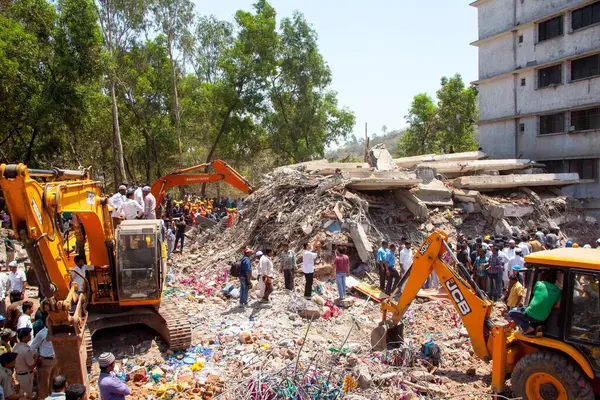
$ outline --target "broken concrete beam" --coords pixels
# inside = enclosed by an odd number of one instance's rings
[[[501,236],[511,236],[512,234],[512,229],[509,223],[504,219],[498,219],[494,224],[494,230],[496,235]]]
[[[498,190],[510,188],[541,186],[559,186],[589,183],[593,183],[593,180],[580,180],[578,173],[557,173],[555,174],[511,175],[495,176],[471,176],[458,178],[453,181],[455,187],[463,189],[472,189],[481,191]]]
[[[415,188],[411,189],[411,191],[418,196],[422,195],[427,196],[436,196],[445,199],[449,199],[452,195],[452,191],[444,185],[444,183],[436,179],[434,179],[427,184],[421,183]]]
[[[375,171],[366,163],[331,163],[325,159],[320,160],[310,161],[277,168],[275,172],[281,171],[283,169],[291,169],[303,171],[316,175],[331,175],[335,173],[339,170],[343,173],[346,172],[361,170],[366,171]]]
[[[393,159],[398,167],[410,168],[415,165],[427,162],[446,161],[475,160],[483,159],[487,158],[487,154],[479,151],[469,152],[455,153],[442,155],[430,154],[418,156]]]
[[[420,179],[414,172],[402,171],[375,171],[371,168],[369,169],[361,170],[343,171],[343,175],[345,179],[364,178],[369,178],[392,179]]]
[[[443,162],[430,162],[419,164],[419,166],[427,166],[435,168],[439,174],[459,174],[487,170],[495,170],[499,171],[516,170],[524,169],[530,167],[530,160],[512,159],[502,159],[498,160],[475,160]]]
[[[373,191],[392,190],[400,188],[406,188],[414,186],[422,182],[420,179],[404,179],[382,178],[365,178],[361,179],[351,179],[346,187],[351,189],[363,191]]]
[[[525,193],[531,198],[533,202],[539,205],[543,204],[542,203],[542,201],[539,195],[532,190],[526,187],[521,187],[520,190]]]
[[[368,201],[363,199],[357,195],[349,191],[345,191],[344,198],[357,205],[365,209],[365,211],[368,211],[370,204]]]
[[[416,196],[412,193],[406,190],[400,189],[394,191],[394,196],[397,200],[405,205],[410,212],[418,218],[426,218],[429,212],[426,204],[422,201]]]
[[[496,205],[490,205],[487,207],[490,214],[493,218],[500,219],[508,217],[523,217],[532,214],[535,209],[531,206],[523,206],[515,204],[498,204]]]
[[[454,200],[462,202],[473,203],[477,203],[479,200],[481,195],[478,191],[468,190],[454,189],[452,193],[453,195]]]
[[[570,197],[569,195],[560,189],[556,187],[550,186],[549,185],[546,189],[551,193],[556,196],[559,197]]]
[[[370,156],[371,166],[375,168],[378,171],[391,171],[397,168],[391,155],[384,144],[380,144],[373,147],[370,151]]]
[[[372,257],[373,248],[361,224],[355,222],[350,223],[350,235],[360,257],[363,262],[368,263]]]

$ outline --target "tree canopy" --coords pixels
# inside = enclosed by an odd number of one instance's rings
[[[478,91],[475,86],[466,87],[460,74],[450,77],[442,77],[441,82],[441,88],[436,92],[437,103],[426,92],[416,95],[405,118],[409,126],[405,133],[398,141],[398,151],[400,155],[409,156],[433,153],[444,153],[468,151],[477,149],[478,145],[475,136],[475,124],[478,118],[478,112],[476,104]]]
[[[3,162],[14,163],[23,162],[32,167],[59,167],[90,166],[110,184],[149,182],[174,169],[221,158],[250,175],[261,173],[261,168],[323,157],[328,145],[346,139],[354,124],[354,113],[339,105],[336,92],[331,87],[331,72],[318,47],[317,33],[300,12],[285,17],[277,25],[276,10],[265,0],[258,0],[250,10],[239,10],[230,22],[197,14],[190,0],[16,0],[0,3],[0,111],[4,117],[0,123],[0,156]]]

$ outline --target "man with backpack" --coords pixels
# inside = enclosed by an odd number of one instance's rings
[[[248,304],[248,294],[249,290],[252,286],[251,281],[252,277],[251,262],[252,264],[251,258],[254,252],[248,248],[244,248],[244,255],[240,262],[239,281],[240,279],[240,306],[245,308]]]

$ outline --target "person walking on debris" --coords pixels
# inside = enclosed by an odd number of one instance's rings
[[[346,295],[346,278],[349,273],[349,258],[346,254],[345,255],[346,251],[345,247],[340,247],[337,252],[338,253],[334,261],[335,275],[335,279],[337,287],[338,293],[340,299],[344,299]]]
[[[240,306],[244,307],[248,305],[248,295],[249,289],[253,287],[251,281],[252,277],[251,258],[253,251],[250,249],[246,248],[244,251],[244,255],[241,261],[241,276],[239,277],[240,283]]]
[[[290,249],[289,244],[283,244],[283,253],[281,256],[281,262],[284,275],[285,288],[290,291],[294,291],[294,276],[296,265],[296,255],[294,251]]]
[[[395,266],[396,264],[396,244],[391,244],[387,252],[385,262],[388,269],[388,273],[387,276],[388,278],[385,292],[389,295],[395,290],[398,285],[400,278],[400,276]]]
[[[100,355],[98,359],[98,363],[101,371],[98,380],[98,385],[100,392],[100,396],[101,400],[119,400],[124,399],[132,393],[126,384],[116,377],[113,371],[115,366],[115,356],[109,352],[105,352]]]
[[[314,249],[310,247],[308,243],[304,243],[303,247],[302,260],[302,271],[305,277],[305,284],[304,297],[307,299],[311,299],[312,292],[312,288],[314,276],[314,268],[315,260],[318,256],[318,253],[314,251]]]
[[[180,253],[183,253],[184,241],[185,235],[185,231],[187,227],[187,225],[183,217],[181,217],[177,223],[176,225],[177,229],[174,247],[173,248],[173,252],[175,252],[177,248],[178,243],[181,242],[180,249]]]
[[[387,255],[388,249],[388,242],[385,240],[383,240],[380,247],[377,252],[377,256],[376,260],[379,268],[380,283],[379,287],[382,292],[385,290],[386,279],[389,273],[385,260]]]
[[[273,255],[273,250],[267,248],[264,253],[259,262],[259,268],[260,268],[263,281],[264,281],[265,287],[264,295],[261,302],[266,303],[270,302],[269,296],[273,291],[273,279],[274,273],[273,264],[271,258]]]
[[[257,271],[257,277],[259,293],[259,297],[258,295],[259,300],[263,298],[264,296],[265,288],[265,284],[263,279],[262,278],[262,272],[260,266],[260,261],[263,255],[263,251],[258,251],[255,256],[255,260],[258,260]]]
[[[127,189],[125,185],[120,185],[117,192],[109,198],[108,203],[113,210],[111,214],[113,226],[114,230],[120,224],[121,220],[119,217],[118,211],[120,207],[126,200],[126,195]]]

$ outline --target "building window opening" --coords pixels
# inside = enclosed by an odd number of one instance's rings
[[[556,65],[538,70],[538,88],[542,88],[547,87],[551,85],[560,84],[562,83],[562,64]]]
[[[518,43],[523,43],[524,39],[524,36],[523,35],[519,35],[518,39]]]
[[[572,22],[572,30],[574,31],[596,23],[600,23],[600,1],[594,3],[589,5],[573,11],[571,16]]]
[[[550,134],[555,133],[564,133],[565,129],[565,117],[564,113],[555,114],[540,116],[540,129],[539,131],[540,135]]]
[[[525,125],[524,123],[520,123],[519,125],[519,129],[521,133],[524,133],[525,131]]]
[[[563,35],[563,15],[556,17],[538,24],[538,42],[540,42],[554,38]]]
[[[597,180],[598,176],[598,159],[576,159],[572,160],[561,160],[539,161],[544,164],[546,172],[551,173],[578,173],[581,180],[582,179],[590,179]]]
[[[571,125],[573,131],[580,131],[600,129],[600,107],[596,107],[598,108],[594,108],[576,111],[571,111]]]
[[[583,79],[600,75],[600,54],[596,54],[594,55],[577,59],[571,61],[571,80]]]
[[[522,87],[526,86],[526,78],[522,78],[521,81],[521,85]]]

